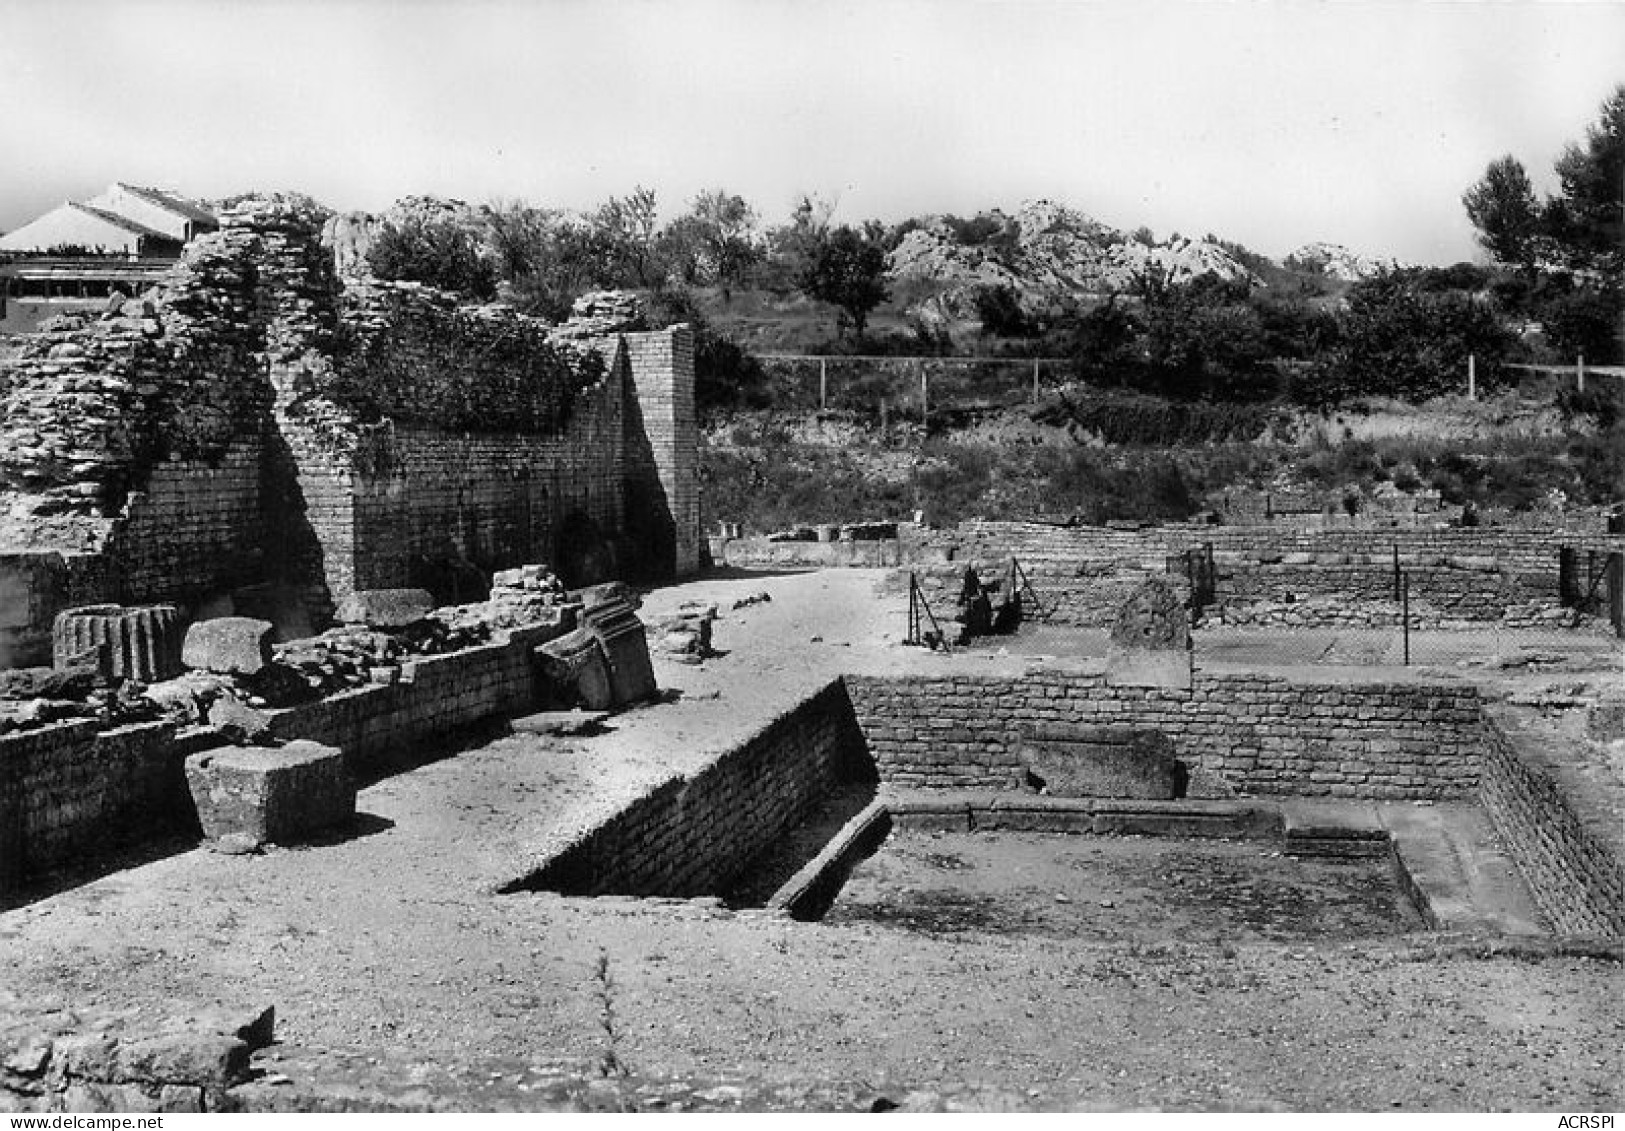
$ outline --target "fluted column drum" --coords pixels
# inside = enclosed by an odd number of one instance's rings
[[[128,607],[116,605],[95,605],[64,610],[57,615],[53,627],[53,663],[58,669],[91,649],[103,648],[107,675],[149,683],[172,678],[182,673],[181,650],[185,625],[178,609],[171,605]]]

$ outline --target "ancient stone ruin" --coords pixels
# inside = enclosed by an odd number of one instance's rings
[[[0,667],[48,663],[53,619],[61,609],[95,604],[176,605],[188,618],[234,612],[271,621],[281,639],[310,635],[360,591],[417,588],[443,603],[482,598],[493,571],[546,560],[573,587],[618,576],[669,578],[695,569],[700,551],[691,333],[685,327],[645,330],[635,305],[615,296],[586,296],[577,321],[556,327],[501,306],[467,306],[432,287],[337,275],[313,215],[284,201],[250,201],[223,215],[220,231],[199,237],[156,286],[99,314],[58,318],[0,365]]]
[[[1107,663],[970,650],[902,651],[896,588],[834,608],[823,577],[709,578],[693,592],[641,595],[617,578],[686,575],[700,561],[690,335],[646,330],[627,296],[588,295],[564,327],[360,274],[366,228],[335,225],[332,242],[352,274],[336,273],[299,208],[260,201],[233,212],[152,293],[46,329],[0,375],[0,902],[25,901],[0,948],[32,995],[72,967],[87,994],[161,996],[161,1016],[0,997],[0,1109],[207,1110],[349,1107],[750,1104],[755,1086],[625,1078],[623,1053],[663,1066],[700,1046],[796,1058],[900,1024],[854,1054],[906,1072],[973,1073],[990,1057],[1067,1070],[1112,1053],[1118,1025],[1076,1026],[1080,1015],[1173,1025],[1143,1065],[1150,1089],[1237,1040],[1237,1016],[1279,1033],[1254,1059],[1289,1077],[1348,1044],[1410,1060],[1471,1045],[1486,1093],[1528,1044],[1524,1028],[1468,1028],[1459,1044],[1419,1045],[1399,1008],[1409,985],[1472,994],[1460,1017],[1516,982],[1497,953],[1538,961],[1581,1001],[1625,933],[1619,789],[1568,721],[1522,709],[1494,682],[1208,665],[1192,670],[1193,541],[1229,588],[1213,613],[1256,618],[1279,597],[1357,581],[1374,594],[1402,558],[1399,536],[1275,533],[968,526],[951,546],[913,524],[828,525],[762,541],[784,564],[917,566],[965,640],[1033,619],[1111,630]],[[1534,534],[1487,560],[1457,534],[1411,533],[1404,549],[1437,613],[1516,621],[1548,598]],[[946,1005],[981,1007],[984,1038],[923,1069],[884,1048],[942,1040]],[[1625,714],[1617,690],[1592,703],[1584,727],[1616,763]],[[1123,1072],[1069,1083],[1056,1101],[1097,1106],[1160,1094],[1104,1092]],[[1296,991],[1326,981],[1339,999],[1326,1020],[1297,1011]],[[1274,1103],[1278,1080],[1202,1102]],[[71,885],[116,868],[142,874],[76,897]],[[1553,1057],[1560,1069],[1605,1077],[1602,1059]],[[170,1017],[169,1005],[206,996],[221,1008]],[[284,1046],[261,999],[288,1003]],[[364,991],[395,970],[388,1001]],[[1225,1090],[1244,1073],[1214,1059]]]

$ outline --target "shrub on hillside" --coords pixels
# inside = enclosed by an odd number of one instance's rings
[[[1040,448],[1035,460],[1037,512],[1054,516],[1067,515],[1091,524],[1117,519],[1177,521],[1189,518],[1198,508],[1180,467],[1167,456],[1113,462],[1110,457],[1089,448]]]
[[[1032,337],[1037,331],[1036,325],[1022,307],[1021,300],[1015,289],[1007,285],[978,287],[973,294],[973,302],[980,324],[980,332],[983,337],[1025,338]]]
[[[1387,396],[1416,402],[1461,389],[1469,356],[1475,357],[1480,388],[1492,387],[1516,343],[1487,300],[1463,291],[1439,290],[1425,272],[1404,270],[1384,273],[1350,288],[1347,308],[1339,317],[1339,340],[1332,349],[1313,362],[1307,379],[1294,383],[1293,397],[1311,405],[1329,405],[1360,396]]]
[[[1583,355],[1589,362],[1605,364],[1619,362],[1625,355],[1625,341],[1621,340],[1620,320],[1624,290],[1616,284],[1611,286],[1562,289],[1546,298],[1537,311],[1554,360],[1565,362]]]
[[[1061,427],[1073,426],[1095,435],[1108,444],[1141,447],[1163,447],[1257,440],[1267,433],[1280,414],[1268,405],[1174,401],[1127,391],[1087,391],[1059,396],[1053,404],[1037,414],[1042,422]]]
[[[1115,295],[1104,302],[1068,321],[1069,338],[1064,349],[1073,357],[1078,376],[1085,380],[1106,383],[1118,383],[1120,375],[1136,367],[1139,361],[1138,338],[1142,328],[1140,321]]]
[[[484,301],[496,295],[497,274],[494,266],[482,256],[473,234],[465,227],[453,220],[412,215],[385,224],[368,252],[368,261],[373,271],[382,279],[418,282]]]
[[[1244,283],[1226,281],[1208,273],[1186,284],[1174,285],[1158,277],[1146,277],[1141,288],[1142,302],[1141,369],[1133,385],[1141,390],[1181,399],[1252,401],[1268,399],[1278,391],[1279,380],[1273,363],[1274,353],[1262,319]]]

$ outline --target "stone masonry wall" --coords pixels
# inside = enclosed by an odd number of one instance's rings
[[[50,663],[49,629],[56,610],[81,604],[175,602],[186,606],[212,593],[252,583],[265,573],[262,441],[251,434],[210,458],[170,458],[156,464],[141,489],[128,493],[120,520],[109,524],[91,553],[40,551],[0,555],[0,667]]]
[[[765,849],[799,821],[834,785],[863,776],[862,737],[853,726],[851,703],[838,680],[692,776],[671,778],[558,854],[542,870],[514,887],[577,894],[665,895],[683,897],[720,893]]]
[[[623,467],[622,390],[596,351],[553,338],[551,326],[502,306],[461,307],[453,296],[413,283],[358,282],[339,296],[330,328],[322,321],[320,301],[279,301],[273,306],[270,334],[290,342],[290,352],[272,364],[276,424],[291,452],[296,486],[293,513],[304,515],[284,530],[284,540],[297,554],[293,572],[319,571],[329,599],[336,602],[357,589],[427,585],[455,566],[494,570],[554,556],[562,523],[576,508],[618,534]],[[276,244],[274,260],[291,282],[278,299],[310,289],[309,242]]]
[[[177,739],[174,726],[156,721],[98,732],[95,721],[73,722],[0,736],[0,896],[24,880],[45,870],[196,827],[183,772],[184,758],[198,746],[188,739]]]
[[[103,556],[39,550],[10,553],[0,549],[0,668],[45,665],[51,663],[52,649],[51,633],[54,615],[60,608],[105,602],[115,583],[111,570],[113,563]]]
[[[0,896],[45,869],[175,833],[195,832],[197,819],[183,771],[185,756],[221,741],[213,729],[199,728],[178,736],[170,723],[146,723],[97,733],[97,722],[86,720],[0,735]],[[285,740],[305,738],[342,748],[352,774],[374,777],[415,759],[425,743],[489,719],[534,710],[539,692],[532,650],[560,631],[551,625],[507,630],[491,643],[403,664],[399,681],[339,694],[308,704],[268,712],[272,737]]]
[[[424,743],[491,718],[519,714],[534,709],[539,696],[533,649],[559,633],[555,627],[512,629],[494,642],[443,655],[424,657],[402,666],[399,682],[336,694],[315,702],[271,712],[271,735],[282,740],[307,739],[343,749],[349,771],[362,777],[375,776],[413,760]]]
[[[660,331],[627,333],[623,337],[627,365],[636,396],[635,414],[629,413],[627,508],[629,521],[645,542],[657,539],[672,546],[669,560],[647,563],[654,575],[686,576],[699,568],[703,544],[699,490],[698,428],[694,400],[694,336],[690,327],[683,325]]]
[[[1345,529],[1292,530],[1276,525],[1245,527],[1180,524],[1141,530],[1051,526],[1039,523],[971,521],[944,532],[917,532],[904,539],[905,560],[912,562],[933,605],[953,598],[964,564],[974,565],[983,576],[1002,576],[1012,555],[1018,559],[1044,604],[1047,619],[1061,624],[1106,625],[1121,596],[1149,573],[1166,571],[1168,557],[1211,544],[1217,573],[1217,609],[1208,615],[1229,623],[1395,623],[1399,604],[1393,600],[1394,549],[1398,547],[1400,568],[1409,573],[1413,619],[1423,626],[1451,626],[1483,621],[1542,624],[1563,618],[1558,599],[1558,548],[1565,543],[1596,551],[1625,550],[1625,539],[1607,535],[1599,521],[1591,533],[1554,535],[1533,527]],[[1295,617],[1276,616],[1280,604],[1302,605]]]
[[[66,602],[175,600],[188,607],[247,585],[266,583],[303,594],[307,622],[320,623],[337,601],[359,587],[417,584],[424,565],[492,570],[572,552],[601,579],[617,564],[611,550],[662,537],[663,575],[694,569],[699,559],[697,440],[693,417],[693,338],[686,328],[605,338],[626,360],[612,375],[602,347],[500,305],[477,307],[418,284],[361,281],[341,287],[309,213],[283,201],[249,201],[222,216],[222,230],[198,238],[152,290],[104,313],[59,319],[0,361],[0,665],[37,660],[52,614]],[[627,522],[633,506],[663,515],[663,524]]]
[[[623,527],[621,396],[608,381],[582,392],[567,429],[557,436],[537,437],[509,434],[457,435],[417,428],[396,429],[379,444],[388,446],[373,470],[352,476],[354,534],[351,543],[355,588],[380,588],[428,585],[435,562],[466,561],[489,573],[535,560],[559,563],[573,551],[561,540],[585,518],[607,539],[613,539]],[[576,585],[607,579],[580,575],[569,578]]]
[[[1517,717],[1506,707],[1494,705],[1485,708],[1488,719],[1480,800],[1522,874],[1535,901],[1558,933],[1625,938],[1625,829],[1620,822],[1625,810],[1625,789],[1597,762],[1574,757],[1576,738],[1560,738]]]
[[[1457,799],[1471,797],[1478,785],[1482,738],[1478,695],[1472,689],[1446,685],[1390,684],[1302,684],[1267,675],[1200,674],[1190,690],[1110,687],[1100,674],[1048,670],[1012,677],[847,677],[848,691],[883,781],[909,787],[968,789],[1020,789],[1025,776],[1018,756],[1024,733],[1033,728],[1121,726],[1159,730],[1173,741],[1173,754],[1190,766],[1214,773],[1239,792],[1390,799]]]
[[[108,553],[114,561],[118,585],[109,600],[136,602],[172,601],[189,602],[214,590],[249,584],[263,574],[264,516],[262,505],[263,443],[259,435],[250,433],[232,444],[212,460],[172,458],[155,465],[142,489],[131,493],[126,504],[125,521],[115,528]]]

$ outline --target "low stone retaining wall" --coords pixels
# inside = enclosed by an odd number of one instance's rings
[[[1559,601],[1559,547],[1565,544],[1602,554],[1625,549],[1625,539],[1606,533],[1600,521],[1588,532],[1498,527],[1466,528],[1383,527],[1302,530],[1273,525],[1239,526],[1171,525],[1138,529],[1057,526],[1031,522],[971,521],[941,532],[899,527],[904,566],[915,571],[937,615],[951,609],[965,565],[973,566],[984,579],[1002,576],[1014,556],[1041,600],[1027,615],[1058,624],[1108,625],[1121,596],[1151,573],[1167,572],[1169,557],[1211,546],[1216,573],[1215,610],[1228,623],[1286,624],[1310,627],[1381,627],[1397,623],[1400,602],[1394,598],[1394,560],[1409,576],[1413,626],[1431,628],[1494,622],[1511,627],[1568,627],[1572,617]]]
[[[182,767],[188,754],[218,740],[211,730],[178,735],[172,723],[152,722],[100,731],[95,720],[76,720],[0,737],[0,899],[32,875],[92,856],[171,835],[195,832],[197,826]]]
[[[1106,724],[1160,730],[1173,742],[1173,753],[1191,769],[1209,771],[1240,792],[1396,799],[1458,799],[1472,797],[1478,786],[1482,728],[1479,698],[1473,688],[1438,684],[1302,684],[1267,675],[1199,674],[1190,690],[1111,687],[1100,673],[1047,670],[1015,676],[847,677],[846,684],[883,782],[912,788],[1021,789],[1026,775],[1020,753],[1030,734],[1075,727],[1080,735]]]
[[[447,654],[424,657],[402,665],[398,682],[344,692],[311,703],[269,712],[271,735],[281,740],[306,739],[343,749],[349,771],[363,777],[377,774],[410,760],[412,745],[468,727],[490,717],[525,713],[536,708],[538,688],[533,648],[561,634],[558,625],[510,630],[498,641]]]
[[[183,769],[187,756],[223,742],[220,732],[206,726],[178,733],[173,723],[153,722],[102,731],[94,720],[79,720],[0,736],[0,897],[49,869],[173,835],[196,835],[199,823]],[[510,630],[492,643],[403,664],[399,681],[340,694],[296,707],[269,711],[271,736],[283,740],[307,739],[343,749],[350,774],[371,777],[412,760],[417,747],[495,716],[525,713],[536,708],[538,687],[532,649],[558,633],[556,625]]]
[[[672,777],[561,851],[536,872],[509,885],[506,891],[549,890],[571,895],[692,896],[718,894],[764,850],[793,827],[839,782],[861,779],[869,770],[863,758],[863,738],[854,725],[852,707],[842,682],[837,680],[690,777]]]
[[[1204,613],[1203,624],[1267,629],[1332,628],[1389,629],[1399,632],[1407,617],[1412,631],[1486,629],[1554,631],[1574,630],[1589,635],[1614,633],[1606,618],[1587,615],[1549,600],[1511,601],[1479,616],[1466,616],[1460,608],[1441,608],[1420,597],[1411,601],[1408,608],[1399,600],[1325,596],[1253,601],[1230,600]]]
[[[771,566],[820,568],[839,567],[893,567],[902,563],[903,557],[898,539],[875,539],[820,541],[772,541],[764,537],[736,539],[713,538],[709,541],[713,564],[720,566],[747,567]]]
[[[920,832],[964,832],[1011,831],[1062,834],[1137,835],[1204,838],[1285,840],[1285,822],[1277,806],[1267,802],[1196,800],[1158,801],[1105,798],[1071,798],[1022,793],[939,790],[904,790],[883,794],[882,801],[897,829]]]
[[[1525,879],[1537,905],[1557,933],[1625,938],[1625,789],[1601,768],[1575,756],[1574,740],[1564,740],[1514,716],[1507,708],[1488,706],[1480,800]]]

